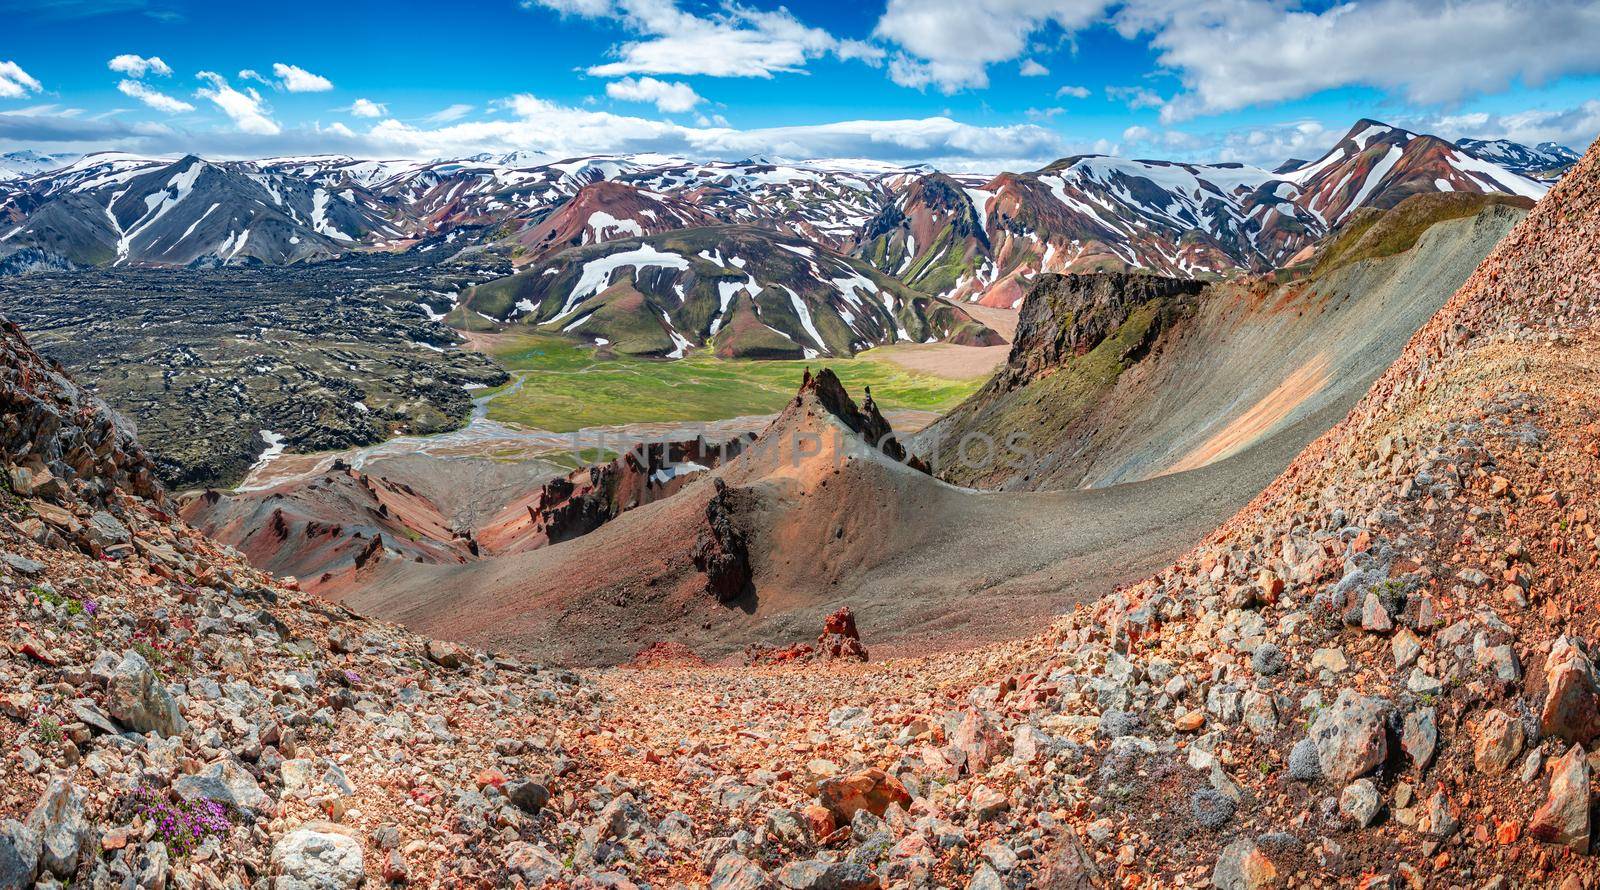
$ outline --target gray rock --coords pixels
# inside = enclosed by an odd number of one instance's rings
[[[1283,651],[1273,643],[1263,643],[1256,648],[1251,658],[1252,669],[1261,676],[1271,676],[1281,672],[1287,663]]]
[[[1369,779],[1361,779],[1345,787],[1340,797],[1339,806],[1341,814],[1355,822],[1361,827],[1367,827],[1376,819],[1382,807],[1382,801],[1375,783]]]
[[[173,790],[185,801],[206,800],[227,805],[241,811],[259,815],[266,812],[272,806],[272,801],[249,772],[233,758],[225,758],[209,765],[198,774],[183,776],[173,782]]]
[[[1362,696],[1349,689],[1343,689],[1332,707],[1324,709],[1312,724],[1310,736],[1316,747],[1317,757],[1322,775],[1330,781],[1344,785],[1369,772],[1384,761],[1387,754],[1386,723],[1388,704],[1380,698]]]
[[[1137,730],[1138,720],[1136,716],[1127,712],[1116,709],[1108,709],[1102,714],[1097,725],[1097,733],[1103,737],[1113,739],[1133,734]]]
[[[877,878],[863,866],[846,862],[832,863],[814,860],[806,860],[786,864],[777,874],[778,883],[789,890],[856,890],[877,885]]]
[[[1190,797],[1191,811],[1194,820],[1204,828],[1215,830],[1227,824],[1232,819],[1236,809],[1235,801],[1227,795],[1211,788],[1204,788],[1194,792]]]
[[[1277,870],[1271,861],[1254,842],[1246,838],[1241,838],[1229,844],[1222,852],[1213,871],[1212,885],[1219,890],[1255,890],[1269,886],[1276,881]]]
[[[1573,745],[1566,754],[1552,764],[1550,784],[1545,801],[1536,812],[1529,824],[1529,835],[1549,843],[1565,845],[1582,855],[1588,853],[1591,839],[1591,819],[1590,766],[1582,745]]]
[[[529,813],[538,813],[547,805],[550,798],[550,792],[544,784],[529,780],[520,780],[506,784],[506,790],[507,796],[515,806]]]
[[[0,553],[0,559],[12,570],[22,575],[31,577],[42,573],[46,568],[43,563],[18,555],[9,553]]]
[[[985,863],[976,870],[967,885],[967,890],[1005,890],[1005,884],[999,873],[989,864]]]
[[[303,826],[279,839],[273,847],[271,854],[272,871],[277,877],[273,890],[344,890],[358,886],[364,878],[363,850],[360,842],[347,834],[342,827],[326,823],[314,822]]]
[[[47,871],[64,878],[72,876],[77,868],[81,851],[89,844],[93,831],[85,811],[86,792],[62,778],[57,778],[51,781],[39,803],[28,818],[27,828],[38,837],[40,845],[38,866],[41,871]]]
[[[130,650],[124,653],[123,657],[111,674],[107,691],[107,709],[113,718],[133,731],[142,733],[155,732],[163,737],[179,735],[186,726],[174,699],[157,677],[147,661],[138,653]]]
[[[85,529],[90,538],[102,547],[110,547],[115,545],[128,543],[131,539],[131,533],[120,521],[107,512],[99,511],[91,516]]]
[[[1431,707],[1417,709],[1407,714],[1403,723],[1401,740],[1402,748],[1419,769],[1426,768],[1431,761],[1436,750],[1438,735],[1435,709]]]
[[[763,870],[747,857],[737,852],[728,852],[718,859],[710,877],[708,890],[764,890],[773,886],[769,877]]]
[[[25,825],[12,819],[6,819],[0,826],[0,887],[9,888],[31,886],[37,869],[41,843],[38,834]]]

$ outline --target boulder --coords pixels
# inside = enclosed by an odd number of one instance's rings
[[[122,660],[112,671],[107,689],[106,710],[123,726],[140,733],[154,732],[163,737],[179,735],[186,725],[175,701],[142,655],[131,650],[124,653]]]
[[[1566,754],[1551,765],[1551,779],[1545,802],[1538,808],[1528,826],[1528,835],[1548,843],[1564,845],[1581,854],[1587,854],[1590,846],[1591,822],[1590,766],[1582,746],[1574,744]]]
[[[206,800],[227,805],[241,811],[259,815],[269,811],[273,801],[261,788],[253,776],[233,758],[227,757],[209,765],[199,773],[178,778],[173,784],[173,789],[179,797],[187,801]]]
[[[876,767],[856,773],[826,780],[819,784],[818,795],[820,803],[827,808],[833,816],[836,824],[848,824],[857,811],[864,809],[881,818],[891,803],[905,808],[911,805],[911,797],[899,780]]]
[[[1521,753],[1526,741],[1525,732],[1520,721],[1498,709],[1492,709],[1485,713],[1477,725],[1473,751],[1474,765],[1480,770],[1491,775],[1501,773],[1508,769]]]
[[[63,878],[71,877],[77,870],[80,854],[89,844],[93,831],[85,810],[87,795],[82,789],[63,778],[56,778],[50,783],[40,801],[30,815],[26,826],[38,839],[39,845],[38,869]]]
[[[1241,838],[1229,844],[1222,852],[1213,871],[1212,886],[1218,890],[1258,890],[1276,885],[1278,876],[1276,867],[1254,842],[1246,838]]]
[[[31,886],[37,869],[41,848],[41,842],[38,834],[26,825],[8,818],[0,826],[0,887],[10,888]]]
[[[1360,695],[1349,689],[1343,689],[1334,704],[1320,712],[1311,727],[1310,736],[1315,746],[1320,773],[1325,779],[1343,786],[1366,774],[1383,762],[1387,756],[1386,719],[1390,705],[1382,699]]]
[[[1541,730],[1544,736],[1555,736],[1573,743],[1586,745],[1600,734],[1600,692],[1597,688],[1594,664],[1577,643],[1568,637],[1562,636],[1553,642],[1545,663],[1546,695],[1540,714]]]
[[[315,822],[304,825],[281,838],[274,845],[270,856],[272,872],[276,877],[273,890],[344,890],[358,886],[365,878],[362,845],[342,827],[328,823]]]
[[[708,890],[764,890],[773,886],[769,876],[750,859],[736,852],[728,852],[717,860],[709,881]]]

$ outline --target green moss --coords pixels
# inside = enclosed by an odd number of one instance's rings
[[[775,413],[793,397],[805,369],[832,368],[855,395],[870,384],[876,401],[885,409],[947,410],[973,393],[984,378],[954,379],[913,371],[869,354],[852,358],[804,360],[725,360],[701,350],[680,361],[661,361],[625,356],[609,359],[596,358],[594,350],[554,336],[531,334],[506,343],[490,353],[507,368],[524,378],[523,386],[490,402],[490,419],[557,432],[610,424],[649,422],[688,422]]]
[[[1441,222],[1473,216],[1489,206],[1504,204],[1526,209],[1533,205],[1529,199],[1505,195],[1450,192],[1413,194],[1388,211],[1364,209],[1342,226],[1319,252],[1310,272],[1312,276],[1320,276],[1360,261],[1396,255],[1411,249],[1428,229]]]

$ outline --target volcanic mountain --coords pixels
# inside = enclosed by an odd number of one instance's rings
[[[247,164],[214,164],[189,155],[174,162],[153,162],[112,154],[94,154],[60,170],[27,179],[25,190],[7,199],[8,211],[23,217],[0,244],[6,253],[33,248],[76,264],[195,265],[250,262],[278,264],[340,255],[375,233],[394,232],[374,198],[350,189],[334,192],[293,177],[262,173]]]
[[[1529,206],[1527,200],[1488,195],[1426,193],[1410,197],[1389,211],[1366,210],[1319,246],[1308,272],[1213,284],[1143,275],[1043,275],[1023,303],[1008,364],[983,389],[917,436],[915,447],[944,478],[958,484],[1021,489],[1096,487],[1144,479],[1202,466],[1282,436],[1304,445],[1307,431],[1331,424],[1396,357],[1407,339],[1453,292]],[[1014,433],[1028,437],[1030,460],[1006,466],[973,466],[957,458],[965,443],[1003,440]]]
[[[953,303],[913,291],[857,261],[767,229],[737,225],[675,230],[659,237],[634,237],[568,249],[510,277],[474,287],[462,296],[462,323],[472,322],[467,313],[581,336],[622,353],[678,358],[692,348],[710,348],[723,357],[789,358],[850,354],[868,347],[892,342],[944,340],[971,345],[992,345],[1003,341]]]

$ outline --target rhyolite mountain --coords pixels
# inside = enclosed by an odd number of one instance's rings
[[[793,236],[758,227],[721,225],[671,231],[660,236],[627,238],[569,248],[508,277],[467,289],[452,321],[469,326],[474,316],[582,337],[617,352],[680,359],[692,348],[710,348],[723,357],[780,358],[853,355],[858,350],[896,342],[942,340],[972,345],[994,345],[1001,338],[951,302],[913,290],[862,262]]]
[[[1580,158],[1579,154],[1566,146],[1549,141],[1529,146],[1507,140],[1480,140],[1464,138],[1456,141],[1456,146],[1469,156],[1498,165],[1519,174],[1541,180],[1553,180],[1558,178],[1573,166]]]
[[[978,176],[862,162],[750,160],[695,162],[656,154],[556,159],[524,152],[422,162],[329,155],[220,162],[95,153],[58,169],[28,173],[0,184],[0,257],[30,251],[9,266],[20,270],[77,265],[171,265],[318,260],[355,250],[451,249],[503,244],[525,265],[575,245],[720,223],[764,229],[859,258],[925,294],[1013,307],[1039,272],[1144,271],[1173,276],[1211,278],[1271,269],[1290,260],[1362,206],[1386,209],[1418,191],[1501,193],[1537,198],[1548,187],[1522,174],[1549,176],[1569,159],[1564,148],[1438,139],[1362,119],[1321,158],[1264,169],[1238,164],[1194,164],[1088,155],[1064,158],[1035,171]]]

